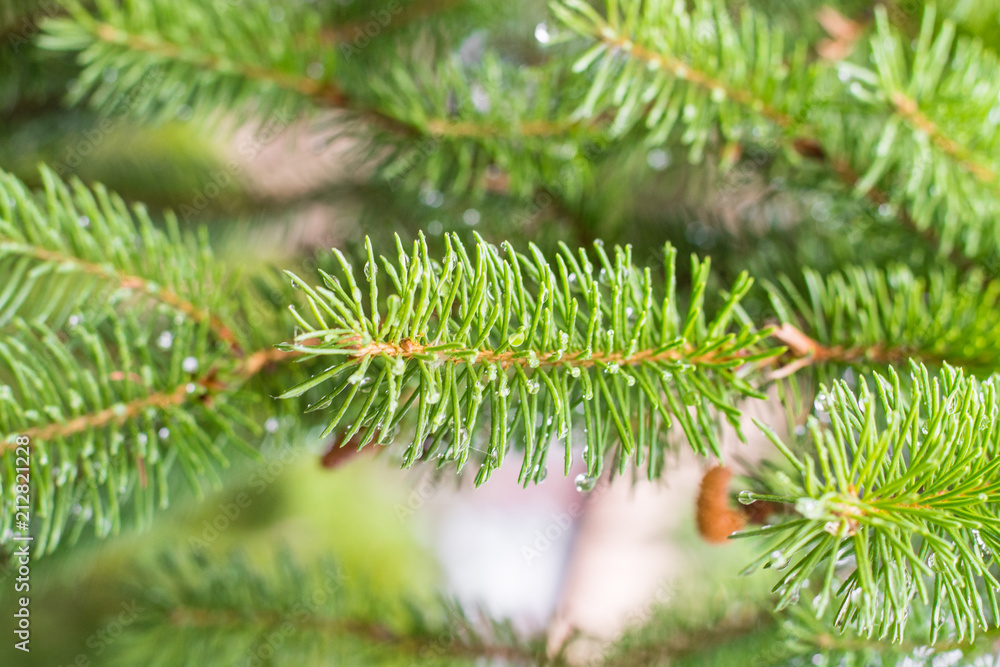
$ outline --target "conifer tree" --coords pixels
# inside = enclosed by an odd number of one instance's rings
[[[248,471],[266,471],[279,438],[304,452],[330,447],[324,460],[373,450],[392,464],[486,484],[499,468],[514,466],[525,488],[581,466],[576,489],[660,479],[687,448],[709,465],[733,462],[720,443],[727,433],[762,432],[772,449],[700,510],[724,512],[721,538],[753,545],[758,555],[741,573],[772,582],[770,596],[747,597],[744,623],[711,608],[664,606],[593,658],[595,664],[899,664],[987,664],[1000,629],[1000,395],[1000,22],[996,2],[975,0],[952,7],[916,1],[886,4],[702,0],[552,0],[550,4],[379,0],[373,3],[241,0],[19,0],[0,6],[0,299],[0,538],[12,582],[22,538],[30,536],[33,562],[69,563],[171,524],[173,504],[193,507]],[[110,664],[565,664],[569,654],[454,602],[375,593],[330,562],[268,547],[265,557],[217,548],[205,535],[187,535],[132,573],[139,611],[101,659]],[[231,163],[206,158],[198,138],[250,127],[249,158],[292,125],[349,165],[348,185],[322,178],[302,195],[267,198]],[[357,224],[333,245],[274,259],[250,253],[240,234],[279,229],[316,201],[360,210]],[[746,418],[747,405],[774,402],[775,423]],[[138,160],[129,151],[136,141],[153,150]]]

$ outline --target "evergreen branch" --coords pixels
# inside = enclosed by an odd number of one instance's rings
[[[983,183],[994,186],[994,191],[1000,194],[1000,189],[996,189],[997,181],[997,174],[991,167],[986,165],[982,157],[975,154],[966,147],[948,136],[937,124],[921,111],[916,101],[902,93],[898,92],[892,94],[891,101],[896,110],[908,125],[927,136],[929,140],[961,167],[978,178]]]
[[[766,496],[744,491],[746,502],[764,497],[794,504],[803,517],[737,536],[773,535],[773,546],[749,567],[788,568],[774,588],[780,593],[779,610],[795,603],[807,579],[823,581],[813,605],[819,617],[837,596],[842,598],[834,624],[839,627],[853,626],[862,636],[902,641],[913,599],[933,605],[931,642],[947,623],[955,623],[959,641],[989,627],[988,610],[995,626],[1000,616],[995,592],[1000,585],[988,565],[1000,545],[1000,475],[1000,459],[997,455],[1000,407],[993,378],[981,383],[946,365],[938,378],[932,379],[925,366],[911,364],[912,387],[906,393],[891,366],[887,377],[875,373],[875,392],[863,381],[855,393],[844,380],[823,388],[816,404],[830,419],[826,429],[812,416],[808,426],[816,458],[799,456],[764,424],[757,424],[794,466],[795,478],[784,476]],[[834,579],[839,567],[854,566],[839,589]],[[947,619],[940,613],[945,606],[950,610]]]
[[[813,614],[801,608],[790,609],[790,616],[783,624],[783,646],[787,657],[811,655],[820,650],[833,661],[841,659],[848,665],[867,665],[877,660],[879,664],[889,667],[916,667],[920,665],[932,666],[943,655],[948,654],[954,659],[958,651],[968,664],[977,664],[976,660],[992,653],[992,645],[1000,636],[1000,630],[993,628],[983,632],[973,639],[959,640],[953,639],[940,639],[934,642],[926,641],[930,624],[932,608],[915,602],[911,606],[911,616],[915,619],[914,628],[908,631],[903,639],[892,643],[864,637],[852,632],[832,633],[829,628],[829,617],[815,618]]]
[[[467,664],[470,659],[498,659],[520,664],[535,664],[542,659],[542,645],[517,639],[508,625],[494,622],[490,628],[479,627],[455,605],[437,604],[427,610],[401,600],[381,600],[374,606],[364,585],[344,578],[329,559],[304,568],[285,552],[280,554],[267,566],[251,566],[246,558],[236,553],[224,558],[195,554],[164,555],[156,566],[144,568],[135,584],[147,610],[138,622],[138,628],[116,649],[116,664],[133,664],[167,656],[207,664],[229,663],[234,655],[252,658],[269,645],[275,632],[281,632],[281,650],[267,650],[268,659],[275,665],[315,664],[319,662],[354,663],[363,657],[382,664],[397,658],[420,656],[421,664],[452,665]]]
[[[772,139],[788,151],[815,160],[857,195],[880,208],[892,201],[898,222],[952,258],[964,270],[979,253],[974,236],[958,250],[954,249],[955,220],[951,218],[932,224],[924,198],[916,197],[912,183],[898,189],[917,207],[919,216],[913,216],[901,197],[877,185],[885,163],[883,158],[871,159],[872,145],[887,137],[869,113],[857,122],[844,114],[841,96],[850,99],[847,87],[821,65],[806,63],[804,45],[798,42],[787,55],[783,32],[769,27],[761,15],[744,7],[739,26],[734,26],[724,8],[706,0],[688,10],[684,2],[652,3],[635,0],[609,2],[607,19],[579,0],[567,0],[553,5],[553,10],[571,30],[596,42],[577,62],[576,69],[593,71],[590,93],[576,112],[578,119],[609,114],[615,118],[610,131],[614,137],[639,126],[650,146],[664,143],[675,127],[682,127],[681,142],[692,145],[692,158],[698,160],[713,128],[729,141],[767,140],[757,120],[768,121]],[[827,99],[819,94],[817,82],[830,80],[838,92]],[[847,127],[830,142],[830,129],[839,123]]]
[[[976,265],[963,247],[953,247],[943,250],[942,239],[934,227],[917,224],[906,206],[898,202],[894,204],[889,194],[878,186],[872,185],[861,186],[862,178],[844,158],[832,158],[817,139],[800,138],[792,140],[792,148],[803,157],[821,163],[837,177],[841,183],[854,193],[862,192],[865,199],[881,214],[885,205],[894,208],[893,215],[901,226],[916,237],[921,238],[928,248],[937,249],[947,255],[949,261],[963,272],[972,271]]]
[[[233,6],[223,3],[137,3],[129,1],[102,3],[92,12],[74,0],[66,5],[71,18],[45,21],[41,46],[50,49],[81,52],[80,59],[84,66],[75,100],[89,94],[96,105],[107,107],[117,103],[117,93],[131,95],[141,91],[147,94],[132,112],[158,120],[171,119],[184,109],[252,108],[262,117],[270,115],[291,116],[314,105],[312,100],[334,107],[350,107],[351,99],[328,76],[310,77],[306,73],[318,65],[321,72],[335,72],[335,54],[320,47],[319,28],[302,5],[292,5],[281,9],[280,20],[274,20],[269,3],[255,1]],[[116,73],[112,78],[103,75],[109,68]]]
[[[769,28],[756,14],[744,10],[740,29],[734,26],[724,8],[711,2],[697,2],[690,12],[683,2],[652,3],[639,0],[609,3],[607,19],[601,17],[588,5],[577,0],[565,0],[552,5],[553,12],[572,30],[596,42],[576,63],[575,71],[594,70],[592,88],[575,115],[580,119],[606,113],[615,118],[610,133],[617,136],[642,123],[649,144],[662,144],[679,122],[686,127],[680,141],[692,146],[694,160],[699,158],[711,129],[717,125],[725,138],[738,140],[749,134],[749,126],[756,119],[767,119],[779,128],[779,133],[791,133],[803,126],[796,117],[805,102],[804,89],[811,71],[804,61],[805,51],[800,44],[787,64],[783,33]]]
[[[953,103],[956,98],[966,104],[971,100],[981,99],[982,93],[971,94],[984,89],[1000,93],[1000,76],[996,75],[1000,63],[994,54],[977,42],[964,40],[956,46],[954,42],[954,26],[948,21],[932,42],[932,32],[935,28],[936,11],[934,5],[929,5],[926,11],[909,83],[906,84],[892,45],[896,40],[883,7],[876,10],[878,37],[873,43],[880,80],[891,104],[902,119],[917,133],[921,133],[962,169],[972,174],[1000,196],[997,165],[984,154],[957,140],[938,123],[929,117],[915,96],[928,97],[927,104],[944,101]],[[995,105],[989,104],[984,108],[975,110],[980,114],[963,114],[963,120],[971,116],[981,124],[971,139],[985,148],[995,147],[1000,139],[995,128],[998,123],[988,119]],[[950,56],[953,48],[959,51],[950,60],[959,66],[957,75],[944,75],[940,58]],[[968,67],[976,67],[977,78],[961,80],[968,72]],[[994,127],[983,132],[980,128],[987,123]],[[942,91],[947,96],[946,100],[937,97]]]
[[[130,95],[138,85],[151,85],[144,76],[157,71],[159,80],[152,83],[156,103],[139,105],[137,112],[158,120],[174,116],[183,105],[205,109],[227,108],[250,105],[260,111],[287,115],[309,108],[345,109],[398,137],[439,137],[546,136],[567,131],[568,125],[538,121],[495,125],[433,117],[384,112],[370,95],[352,95],[334,81],[342,66],[333,50],[324,47],[320,28],[299,9],[288,11],[279,26],[293,26],[294,37],[282,42],[279,36],[268,34],[268,43],[247,47],[259,38],[259,25],[273,26],[270,2],[253,2],[235,9],[197,3],[180,11],[173,3],[157,2],[143,8],[128,2],[103,5],[95,16],[73,3],[71,19],[47,21],[41,45],[49,49],[80,51],[85,67],[77,99],[90,92],[98,103],[107,106],[117,99],[113,92]],[[111,83],[100,75],[112,61],[118,74]],[[324,76],[315,78],[305,74],[317,65]],[[238,26],[220,30],[235,21]]]
[[[335,387],[309,409],[337,408],[325,432],[330,433],[352,413],[345,440],[358,434],[361,444],[389,442],[404,414],[416,403],[416,428],[403,465],[434,456],[457,462],[459,470],[467,463],[483,412],[490,412],[489,444],[476,479],[481,484],[503,461],[518,433],[523,440],[522,482],[544,479],[547,448],[553,439],[564,441],[566,471],[572,462],[572,432],[581,412],[585,423],[587,479],[597,479],[615,439],[622,444],[617,463],[622,471],[629,456],[648,463],[650,476],[657,474],[669,427],[678,422],[695,452],[720,454],[713,424],[721,414],[739,431],[739,413],[732,396],[761,396],[743,379],[758,363],[781,352],[761,346],[769,331],[756,331],[746,322],[729,334],[730,323],[753,280],[742,274],[712,318],[703,309],[710,262],[692,258],[694,284],[686,315],[681,315],[674,274],[675,250],[668,245],[663,255],[667,286],[657,298],[651,271],[633,266],[630,247],[616,247],[611,257],[595,242],[599,275],[585,252],[574,253],[564,245],[553,266],[533,245],[526,257],[504,243],[506,257],[480,239],[472,256],[455,236],[447,236],[445,258],[433,261],[423,237],[408,254],[399,242],[396,263],[381,257],[381,270],[369,243],[365,268],[369,297],[366,302],[349,263],[336,251],[344,278],[322,273],[325,286],[315,288],[291,273],[293,282],[305,292],[311,318],[291,309],[303,332],[298,338],[316,338],[320,343],[311,346],[285,345],[285,349],[338,360],[323,372],[286,391],[282,397],[294,397],[327,381]],[[413,384],[417,390],[406,399],[404,389]],[[389,280],[376,280],[382,270]]]
[[[404,68],[398,65],[398,50],[383,64],[376,59],[387,54],[367,54],[365,59],[340,58],[337,50],[324,45],[320,27],[305,6],[287,9],[280,24],[271,19],[272,4],[258,0],[236,8],[226,3],[158,2],[149,3],[115,2],[103,4],[91,14],[73,3],[71,18],[46,22],[41,45],[50,49],[79,52],[83,69],[74,101],[89,95],[93,104],[108,109],[122,98],[139,100],[128,107],[134,116],[160,121],[197,112],[204,116],[219,108],[248,110],[262,121],[270,116],[288,122],[297,112],[332,109],[350,112],[349,118],[366,122],[350,129],[371,142],[371,155],[377,155],[390,181],[413,170],[414,165],[455,189],[484,191],[481,174],[490,165],[523,175],[508,186],[519,195],[529,194],[538,182],[565,182],[567,186],[581,188],[589,166],[585,160],[572,161],[572,174],[566,174],[568,144],[551,138],[599,138],[603,133],[590,124],[567,120],[567,107],[577,91],[561,69],[524,68],[488,53],[483,62],[468,66],[457,58],[425,66],[415,59]],[[369,72],[384,66],[393,76],[372,79]],[[532,93],[512,98],[505,93],[510,87]],[[387,155],[385,144],[395,147]]]
[[[41,323],[29,324],[15,319],[13,336],[0,338],[0,443],[0,456],[5,464],[0,471],[0,528],[7,536],[14,524],[15,448],[29,438],[30,454],[24,465],[30,467],[32,525],[40,552],[53,551],[68,527],[73,541],[92,518],[99,536],[120,530],[122,501],[134,497],[138,522],[144,525],[151,517],[155,504],[167,504],[166,473],[178,463],[196,492],[200,493],[200,480],[215,478],[213,463],[225,465],[220,439],[254,453],[232,427],[237,423],[252,431],[258,428],[241,414],[243,399],[213,382],[212,370],[204,377],[193,375],[199,366],[214,369],[226,358],[206,344],[206,325],[175,321],[168,341],[154,331],[159,327],[140,324],[141,309],[131,309],[124,313],[106,312],[102,318],[77,322],[66,333],[58,333]]]
[[[945,363],[991,373],[1000,363],[1000,323],[995,316],[1000,304],[1000,281],[987,281],[981,272],[975,271],[960,279],[954,270],[936,270],[925,278],[916,276],[906,267],[898,266],[884,270],[857,267],[823,277],[810,270],[805,271],[806,291],[802,293],[786,276],[779,280],[780,286],[764,283],[782,325],[772,335],[788,347],[796,359],[773,376],[780,377],[806,365],[825,364],[871,366],[900,365],[911,359],[938,366]],[[796,328],[801,318],[805,325],[805,333]]]
[[[994,103],[1000,91],[1000,59],[976,40],[955,37],[955,26],[947,20],[938,29],[935,9],[932,4],[925,10],[919,36],[912,48],[891,28],[884,9],[876,8],[877,30],[870,43],[875,70],[844,64],[840,73],[854,99],[887,119],[877,132],[871,126],[871,112],[851,121],[845,150],[856,155],[858,164],[867,164],[856,190],[864,191],[880,182],[889,183],[895,205],[906,202],[917,229],[936,228],[943,252],[950,253],[956,248],[973,262],[993,261],[1000,248],[1000,227],[996,222],[1000,213],[1000,162],[994,157],[1000,145],[1000,113]]]
[[[171,390],[152,393],[112,407],[77,416],[68,421],[52,422],[27,428],[0,439],[0,454],[15,450],[15,436],[23,436],[35,441],[45,441],[66,438],[80,433],[113,425],[120,425],[147,413],[150,409],[162,411],[189,401],[209,401],[211,395],[221,391],[234,392],[243,384],[271,363],[283,361],[299,356],[299,352],[287,352],[275,349],[254,352],[242,366],[220,378],[218,368],[212,368],[204,374]],[[121,370],[110,373],[109,378],[115,380],[124,379],[125,375]]]
[[[232,331],[217,316],[205,311],[169,289],[163,288],[156,283],[141,277],[116,271],[109,265],[86,261],[40,247],[19,243],[13,240],[9,240],[0,244],[0,255],[27,257],[58,266],[56,270],[61,272],[76,271],[105,279],[121,290],[135,290],[155,301],[166,305],[197,322],[206,322],[218,338],[232,348],[237,355],[242,355],[242,351]],[[30,279],[23,281],[22,289],[26,294],[34,285]],[[17,310],[12,310],[8,319],[17,315]]]
[[[244,344],[254,350],[261,335],[242,326],[248,291],[231,289],[204,238],[181,234],[173,217],[167,215],[167,231],[158,230],[141,206],[132,208],[99,185],[89,189],[77,181],[67,185],[43,168],[44,191],[36,196],[10,174],[0,173],[0,268],[7,272],[7,281],[0,289],[0,462],[0,534],[9,536],[15,520],[14,490],[18,467],[28,467],[33,485],[30,510],[40,551],[53,551],[68,529],[71,542],[92,519],[99,537],[120,530],[123,503],[132,500],[139,525],[148,524],[155,506],[168,504],[167,474],[178,467],[198,494],[204,481],[218,482],[214,465],[226,465],[228,448],[237,447],[254,454],[240,433],[260,433],[260,428],[246,407],[254,392],[244,387],[275,364],[298,355],[268,348],[243,356]],[[13,465],[26,437],[29,461]],[[254,389],[266,395],[270,385],[258,382]],[[301,376],[290,369],[284,380]]]
[[[94,299],[96,287],[80,279],[81,274],[101,279],[111,293],[138,292],[197,322],[206,322],[217,338],[238,354],[242,354],[240,342],[219,313],[227,313],[224,296],[227,281],[211,258],[205,239],[182,238],[174,216],[167,216],[168,234],[159,233],[141,205],[130,211],[121,199],[98,184],[90,190],[76,179],[67,185],[47,168],[41,169],[44,193],[36,197],[17,178],[0,170],[0,267],[7,271],[11,281],[0,293],[0,325],[17,317],[54,319],[53,326],[61,326],[76,309],[84,308],[89,299],[99,302],[107,296]],[[132,250],[125,245],[125,239],[136,240]],[[43,288],[38,282],[46,277],[50,282]]]

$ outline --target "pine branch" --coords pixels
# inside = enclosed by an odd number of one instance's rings
[[[45,190],[41,197],[33,195],[17,178],[0,170],[0,267],[11,278],[0,294],[0,327],[18,316],[62,327],[74,313],[115,294],[136,292],[196,322],[206,322],[216,337],[241,355],[241,342],[217,313],[226,313],[227,282],[217,263],[212,262],[206,240],[183,239],[174,217],[168,216],[168,235],[157,232],[144,207],[127,208],[122,199],[98,185],[89,190],[76,178],[67,186],[50,169],[42,168],[41,174]]]
[[[761,119],[779,127],[777,134],[794,133],[803,126],[799,118],[807,105],[812,71],[806,64],[804,44],[798,44],[786,63],[785,35],[769,28],[761,17],[745,8],[739,28],[733,24],[724,8],[710,2],[697,2],[690,12],[683,2],[609,2],[607,18],[601,17],[590,6],[577,0],[567,0],[551,5],[554,12],[571,30],[596,42],[573,66],[577,72],[593,70],[591,91],[576,113],[578,119],[609,113],[614,119],[610,132],[617,137],[640,125],[650,145],[661,145],[678,125],[685,128],[680,141],[692,146],[692,160],[699,160],[712,131],[717,127],[725,139],[740,140],[751,135],[751,126]]]
[[[271,381],[258,382],[273,363],[287,361],[298,354],[259,348],[260,333],[243,325],[250,290],[231,284],[205,241],[179,232],[174,218],[167,216],[167,232],[158,230],[141,207],[127,208],[122,200],[98,185],[88,189],[77,181],[68,186],[47,170],[43,170],[44,193],[33,194],[16,178],[0,172],[0,267],[8,278],[0,290],[0,432],[0,532],[8,537],[16,519],[14,496],[18,467],[28,467],[32,484],[30,513],[39,551],[54,551],[67,531],[71,542],[91,520],[99,537],[120,531],[124,502],[132,503],[138,525],[147,525],[156,506],[168,504],[168,474],[179,467],[197,494],[205,481],[217,482],[216,466],[226,464],[230,448],[251,452],[244,435],[262,432],[249,407],[257,395],[268,395]],[[28,441],[28,461],[13,465],[25,437]],[[310,369],[281,373],[285,382]]]
[[[683,2],[652,3],[635,0],[609,3],[606,19],[578,0],[567,0],[553,5],[553,10],[571,30],[596,42],[576,63],[575,70],[591,70],[593,82],[589,95],[576,112],[578,119],[610,114],[615,118],[610,131],[615,137],[637,128],[649,145],[661,145],[679,127],[681,143],[692,145],[692,159],[699,160],[707,141],[716,130],[728,141],[773,141],[787,152],[816,161],[828,173],[883,212],[888,205],[902,226],[918,234],[966,270],[981,253],[979,237],[993,235],[989,232],[966,228],[983,213],[941,218],[919,193],[915,181],[896,183],[909,173],[906,150],[885,150],[896,131],[870,112],[855,118],[857,88],[846,85],[821,63],[807,63],[805,44],[796,42],[788,53],[785,36],[758,13],[744,7],[738,27],[731,22],[724,8],[706,0],[688,10]],[[853,65],[844,65],[842,71],[867,82],[876,77]],[[960,80],[963,86],[980,85],[992,90],[992,81],[969,75]],[[891,164],[884,156],[891,154],[899,169],[893,180],[880,178]],[[981,50],[969,54],[969,63],[992,62]],[[935,189],[942,197],[956,189],[940,184]],[[959,232],[966,234],[965,243],[954,244]],[[990,205],[981,196],[974,199],[979,207]],[[876,160],[871,158],[875,143],[879,145]],[[939,173],[928,167],[923,177]],[[977,161],[979,177],[987,173]],[[878,184],[884,180],[893,185],[888,189]],[[873,50],[883,48],[875,38]],[[954,146],[940,137],[938,143]],[[933,12],[926,20],[933,26]]]
[[[1000,281],[987,281],[981,272],[973,272],[960,279],[954,270],[937,270],[925,278],[916,276],[907,267],[897,266],[884,270],[861,267],[823,277],[810,270],[805,271],[806,292],[800,291],[787,276],[779,279],[780,287],[765,281],[774,308],[783,325],[772,335],[786,345],[796,359],[771,375],[777,379],[805,366],[819,364],[833,365],[834,370],[847,365],[866,367],[904,364],[911,358],[937,367],[945,363],[976,371],[993,372],[1000,364],[1000,324],[995,316],[1000,303]],[[800,317],[805,325],[805,333],[798,329]]]
[[[997,624],[1000,614],[996,594],[1000,583],[988,568],[1000,544],[1000,480],[997,452],[1000,407],[993,378],[981,383],[946,365],[938,378],[932,378],[924,366],[911,364],[911,386],[907,392],[890,366],[888,377],[875,374],[875,391],[864,380],[854,392],[844,380],[822,389],[816,408],[830,420],[826,429],[817,418],[810,418],[808,428],[816,457],[800,456],[765,425],[757,424],[794,467],[794,476],[783,475],[766,494],[742,492],[744,503],[759,499],[793,503],[802,517],[735,535],[741,537],[770,536],[772,544],[746,571],[762,566],[784,571],[774,590],[780,592],[779,610],[796,603],[808,579],[823,581],[812,604],[818,617],[839,597],[841,601],[834,622],[837,627],[854,627],[864,637],[902,641],[914,599],[933,607],[931,642],[937,641],[937,633],[953,624],[959,641]]]
[[[828,616],[817,620],[808,610],[793,608],[782,627],[782,647],[785,657],[814,655],[819,650],[832,662],[840,660],[838,664],[857,665],[880,664],[889,667],[931,667],[945,655],[952,659],[958,659],[958,654],[969,664],[976,664],[994,652],[994,644],[1000,634],[995,628],[982,633],[973,640],[940,640],[931,643],[921,638],[927,636],[932,609],[915,601],[911,606],[911,616],[916,627],[908,631],[906,637],[898,642],[881,641],[860,636],[852,632],[836,633],[830,632]]]
[[[884,8],[876,8],[876,33],[871,40],[874,70],[843,64],[841,74],[854,98],[872,110],[857,119],[855,125],[870,124],[872,111],[886,115],[886,122],[879,132],[872,134],[853,151],[875,156],[860,163],[867,165],[857,188],[861,192],[880,182],[891,183],[893,205],[907,204],[917,229],[936,229],[944,253],[952,253],[956,250],[977,263],[989,262],[995,274],[996,253],[1000,250],[1000,228],[995,224],[1000,207],[1000,164],[994,156],[1000,146],[1000,113],[994,104],[1000,89],[1000,59],[976,40],[955,37],[955,25],[945,20],[939,29],[933,4],[924,13],[920,34],[912,49],[906,45],[907,40],[890,27]]]
[[[319,67],[320,72],[335,71],[335,53],[321,48],[318,28],[305,7],[296,4],[281,9],[280,20],[274,20],[269,3],[255,1],[234,6],[227,3],[108,2],[90,12],[78,2],[67,3],[70,18],[45,21],[41,45],[46,48],[81,52],[80,60],[84,67],[74,101],[88,95],[96,106],[110,108],[123,96],[139,98],[133,113],[158,121],[174,118],[184,107],[203,112],[221,108],[249,108],[262,118],[271,116],[292,117],[311,107],[314,99],[336,107],[350,106],[350,98],[327,77],[310,77],[306,73]]]
[[[503,660],[512,664],[535,664],[542,659],[542,646],[518,639],[508,624],[494,622],[487,629],[472,621],[455,604],[417,605],[400,600],[373,600],[363,584],[344,578],[334,563],[326,560],[303,568],[288,554],[279,554],[269,566],[252,566],[239,553],[222,558],[196,554],[164,555],[156,566],[142,570],[136,588],[146,610],[135,632],[129,633],[115,653],[116,664],[138,664],[170,656],[173,662],[195,661],[201,664],[231,664],[236,657],[264,656],[274,665],[332,664],[356,664],[360,659],[380,664],[419,656],[422,665],[464,665],[475,659]],[[280,647],[273,646],[275,632],[280,638]]]
[[[695,452],[720,454],[714,423],[721,414],[739,431],[739,409],[731,402],[736,395],[761,397],[744,378],[758,363],[781,352],[760,345],[769,332],[756,330],[742,319],[738,304],[753,282],[743,274],[712,317],[704,311],[710,261],[691,258],[694,282],[685,316],[677,300],[674,248],[664,249],[665,289],[660,293],[649,270],[632,265],[631,249],[616,247],[610,258],[600,242],[595,243],[599,274],[585,252],[574,253],[564,245],[553,266],[533,245],[525,256],[504,243],[505,256],[481,239],[471,256],[455,236],[448,236],[443,259],[433,260],[422,237],[408,255],[397,238],[398,257],[394,263],[382,257],[380,268],[369,242],[365,274],[368,280],[367,300],[342,254],[334,250],[343,270],[343,279],[322,272],[324,287],[313,288],[292,273],[293,282],[305,292],[311,318],[292,311],[303,332],[298,338],[317,338],[318,345],[284,345],[307,356],[335,358],[332,367],[283,393],[290,398],[326,382],[334,385],[310,410],[337,406],[325,434],[349,418],[344,441],[358,435],[361,444],[390,442],[409,407],[416,405],[414,437],[403,457],[404,466],[435,456],[456,462],[460,471],[468,461],[485,411],[490,413],[490,436],[476,480],[482,484],[503,461],[519,433],[524,447],[520,482],[544,479],[546,454],[552,439],[564,441],[566,471],[572,463],[572,434],[582,412],[585,433],[586,486],[599,475],[615,440],[620,441],[619,470],[633,454],[638,464],[647,463],[651,477],[658,473],[668,430],[678,422]],[[728,333],[734,314],[742,321],[737,332]],[[383,270],[389,281],[376,279]]]

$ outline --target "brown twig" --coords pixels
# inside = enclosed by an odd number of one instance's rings
[[[219,373],[217,368],[213,368],[200,377],[180,385],[169,391],[158,392],[109,408],[77,417],[63,423],[52,423],[23,430],[16,434],[35,440],[49,440],[54,438],[67,437],[86,430],[122,423],[139,415],[149,408],[164,409],[204,397],[208,393],[234,389],[266,368],[268,364],[287,360],[299,356],[301,352],[288,352],[276,349],[259,350],[251,355],[227,378],[218,379]],[[14,449],[13,438],[0,441],[0,453]],[[202,387],[206,392],[198,392],[196,387]]]
[[[167,305],[199,322],[206,322],[217,338],[225,344],[240,358],[243,354],[242,349],[233,333],[222,321],[219,317],[203,310],[174,292],[160,286],[153,287],[151,282],[141,277],[123,272],[116,272],[105,266],[35,246],[21,245],[16,249],[20,254],[36,258],[41,261],[73,266],[81,272],[117,282],[121,287],[140,291],[152,298]]]
[[[940,149],[960,166],[985,184],[990,186],[996,194],[1000,194],[997,185],[998,175],[992,168],[979,162],[974,154],[964,146],[947,135],[929,118],[920,110],[916,101],[908,96],[901,92],[896,92],[890,97],[895,108],[902,118],[913,128],[923,133]]]
[[[671,361],[684,361],[688,363],[719,366],[728,365],[745,355],[738,353],[728,354],[723,351],[716,351],[694,357],[688,356],[695,349],[687,344],[683,349],[671,349],[657,353],[653,349],[639,351],[631,355],[618,352],[600,352],[564,354],[553,352],[538,357],[538,366],[568,365],[587,368],[600,364],[608,365],[614,363],[619,365]],[[354,347],[354,356],[359,357],[383,355],[391,357],[411,358],[421,354],[428,354],[426,346],[407,338],[398,343],[373,342]],[[491,350],[449,350],[448,355],[458,362],[474,354],[474,363],[498,364],[505,369],[515,364],[527,366],[532,363],[525,357],[518,357],[515,351],[497,353]],[[357,339],[352,335],[345,342]]]

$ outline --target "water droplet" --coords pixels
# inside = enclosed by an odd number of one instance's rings
[[[190,383],[186,384],[185,389],[186,393],[194,393],[196,390],[196,385],[193,383]]]
[[[182,363],[182,368],[185,372],[190,373],[196,372],[199,367],[199,363],[198,359],[192,356],[189,356],[184,359]]]
[[[795,504],[795,509],[806,518],[814,520],[822,519],[826,514],[826,509],[824,504],[817,500],[810,498],[799,498]]]
[[[539,382],[532,380],[527,383],[527,390],[529,394],[537,394],[540,388]]]
[[[538,368],[540,365],[540,361],[535,352],[533,350],[529,352],[528,363],[529,367],[534,368]]]
[[[596,486],[597,476],[589,476],[581,472],[575,479],[575,487],[578,492],[589,492]]]
[[[323,75],[324,69],[323,65],[319,62],[314,61],[307,66],[306,71],[307,76],[312,79],[316,80],[320,79]]]
[[[616,362],[611,362],[606,366],[605,372],[610,374],[614,374],[618,373],[619,369],[619,364]]]
[[[137,435],[137,439],[138,443],[142,446],[145,446],[148,442],[148,436],[144,433],[140,433]]]
[[[78,325],[81,320],[80,316],[76,315],[71,315],[68,319],[69,326],[74,327]]]
[[[744,505],[748,505],[753,504],[757,500],[753,497],[753,493],[747,490],[743,490],[745,491],[741,491],[738,497],[739,502]]]
[[[526,331],[524,327],[522,327],[508,337],[508,343],[513,347],[517,347],[521,345],[525,342],[526,338]]]
[[[551,40],[551,34],[546,24],[543,22],[537,24],[535,28],[534,35],[537,41],[542,44],[548,44]]]
[[[433,208],[439,208],[444,202],[444,195],[439,191],[435,189],[427,189],[421,195],[421,200],[426,205]]]
[[[829,408],[829,400],[828,396],[824,393],[819,393],[814,401],[814,407],[817,412],[827,412]]]
[[[570,375],[575,378],[579,378],[581,374],[581,369],[577,366],[571,366],[569,370]]]
[[[162,331],[157,340],[157,345],[162,349],[169,349],[172,345],[173,340],[173,336],[172,332],[168,331]]]
[[[169,437],[170,432],[168,428],[167,427],[163,427],[158,430],[158,435],[160,439],[165,439]]]
[[[474,226],[479,223],[481,219],[481,215],[478,210],[471,208],[466,210],[463,214],[463,220],[467,226]]]
[[[279,423],[277,419],[273,417],[269,417],[265,422],[264,426],[265,430],[269,433],[275,433],[278,429]]]
[[[671,161],[671,156],[669,152],[663,149],[658,148],[650,150],[647,154],[646,161],[648,166],[655,171],[662,171],[670,165]]]

